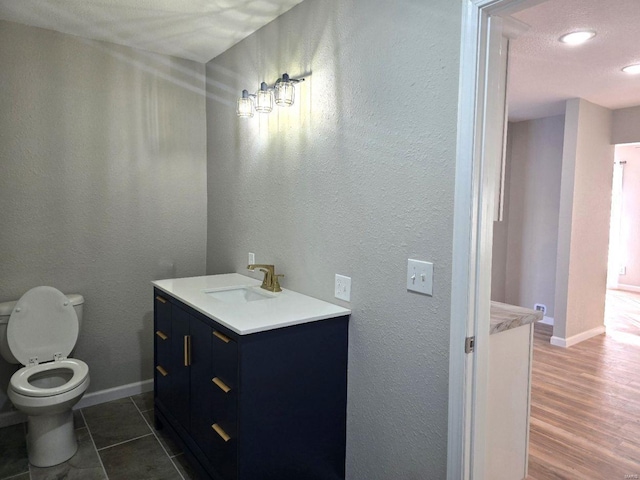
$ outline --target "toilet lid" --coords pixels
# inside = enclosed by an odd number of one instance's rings
[[[60,354],[64,357],[69,355],[76,343],[79,328],[77,316],[72,304],[67,297],[55,288],[44,286],[32,288],[19,299],[9,319],[7,330],[7,339],[9,347],[15,358],[25,366],[29,364],[31,359],[37,358],[38,364],[54,360],[54,355]]]

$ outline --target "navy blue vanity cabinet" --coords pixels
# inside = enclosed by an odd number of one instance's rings
[[[157,294],[154,300],[154,327],[155,333],[154,352],[155,366],[154,373],[155,395],[155,400],[166,408],[171,410],[171,378],[169,375],[171,360],[171,341],[172,333],[171,310],[171,305],[163,295]]]
[[[345,470],[348,316],[344,316],[246,335],[239,335],[156,288],[155,295],[164,299],[170,306],[156,300],[154,317],[156,330],[166,322],[166,311],[170,312],[170,331],[171,335],[170,370],[167,377],[156,372],[155,395],[156,425],[165,427],[182,446],[188,458],[203,477],[218,480],[345,480]],[[156,366],[161,360],[166,342],[156,335],[155,342]],[[172,376],[176,369],[180,372],[170,388],[170,400],[166,401],[166,378]]]

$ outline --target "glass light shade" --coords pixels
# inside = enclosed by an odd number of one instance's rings
[[[244,90],[242,94],[242,97],[237,100],[237,113],[238,117],[247,118],[253,117],[254,114],[253,109],[253,104],[251,99],[249,96],[248,91]]]
[[[290,81],[281,81],[276,84],[275,91],[275,103],[279,106],[289,106],[293,105],[295,97],[295,91],[294,84]]]
[[[256,100],[255,111],[262,113],[270,113],[273,108],[273,91],[269,90],[265,82],[262,82],[261,87],[256,93]]]

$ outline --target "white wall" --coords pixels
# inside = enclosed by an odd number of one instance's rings
[[[638,247],[640,235],[640,145],[621,145],[616,147],[616,160],[626,162],[623,167],[623,175],[621,199],[620,237],[617,247],[620,266],[626,266],[626,274],[617,276],[617,272],[609,272],[615,274],[618,286],[640,288],[640,251]]]
[[[347,478],[354,480],[441,479],[446,477],[448,366],[452,228],[461,5],[458,1],[307,0],[207,64],[208,186],[208,273],[236,271],[246,274],[247,252],[255,252],[257,262],[273,263],[284,274],[283,287],[339,304],[332,294],[335,273],[352,276],[349,373],[347,445]],[[294,107],[246,120],[235,117],[235,102],[242,89],[256,90],[260,81],[273,82],[285,71],[293,76],[307,75],[307,81],[298,86],[298,101]],[[431,298],[406,291],[407,257],[434,261],[434,294]]]
[[[532,309],[537,302],[547,306],[546,316],[554,316],[556,263],[558,228],[558,211],[560,200],[560,185],[564,131],[564,116],[556,116],[508,124],[506,195],[504,220],[493,225],[499,236],[493,245],[493,262],[492,281],[496,276],[496,291],[492,293],[492,299]]]
[[[614,149],[611,143],[612,114],[609,110],[581,99],[567,100],[561,186],[556,284],[556,299],[554,337],[566,341],[603,328],[606,285],[608,243]]]
[[[92,391],[152,378],[152,279],[203,274],[205,269],[206,239],[206,139],[203,65],[192,62],[6,22],[0,22],[0,228],[0,301],[14,300],[36,285],[50,285],[68,293],[79,293],[85,296],[85,319],[75,355],[89,363]],[[0,412],[11,407],[4,393],[14,368],[0,360]]]
[[[611,144],[618,144],[640,142],[640,106],[636,106],[613,111],[612,122]]]

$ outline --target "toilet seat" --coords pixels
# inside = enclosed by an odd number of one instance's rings
[[[30,397],[46,397],[58,395],[72,390],[80,385],[88,378],[89,368],[87,364],[80,360],[76,359],[65,359],[36,365],[24,367],[19,370],[11,377],[10,384],[11,389],[18,394]],[[66,370],[71,370],[72,376],[65,384],[51,388],[42,388],[32,385],[29,381],[31,377],[37,374],[45,373],[54,371],[59,369]]]

